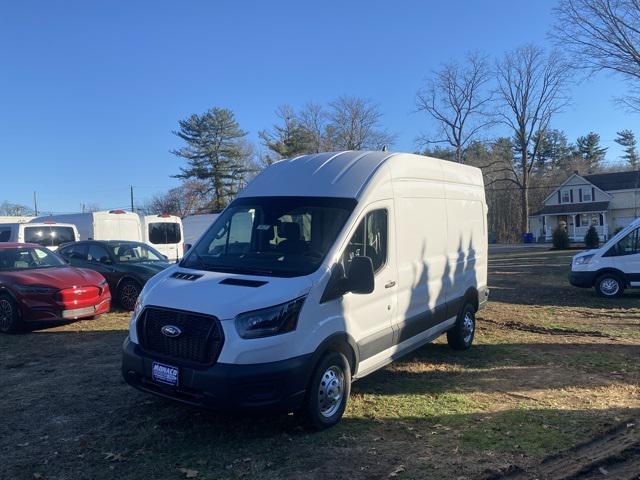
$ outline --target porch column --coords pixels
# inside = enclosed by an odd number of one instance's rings
[[[547,218],[549,218],[545,215],[543,215],[543,233],[545,240],[545,241],[549,238],[548,233],[548,222]]]
[[[605,211],[602,212],[603,220],[603,234],[605,242],[607,239],[608,241],[608,225]]]
[[[573,223],[573,240],[576,241],[576,215],[574,214],[572,215]]]

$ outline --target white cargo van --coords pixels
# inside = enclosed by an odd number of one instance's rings
[[[52,221],[69,223],[75,225],[83,240],[123,240],[142,241],[141,234],[141,224],[139,215],[135,213],[122,210],[105,211],[45,216],[36,218],[33,222]]]
[[[600,296],[611,298],[621,296],[626,288],[640,288],[640,218],[635,220],[613,237],[600,248],[586,251],[578,254],[573,257],[571,270],[569,278],[571,284],[578,287],[589,288],[593,287]]]
[[[173,261],[181,259],[184,253],[184,238],[182,222],[180,217],[166,214],[160,215],[149,215],[142,217],[142,227],[143,241],[152,246],[170,260]]]
[[[338,422],[344,411],[352,383],[446,332],[449,344],[456,349],[468,349],[474,339],[476,311],[487,302],[487,211],[481,170],[455,163],[409,154],[349,151],[305,156],[276,163],[260,173],[186,254],[182,262],[154,276],[144,287],[131,319],[129,335],[123,346],[122,373],[127,382],[141,390],[190,404],[220,409],[274,408],[302,412],[314,428],[325,428]]]
[[[185,246],[192,246],[211,225],[218,216],[218,213],[214,213],[210,214],[196,214],[187,216],[181,220],[182,222],[184,234],[184,240]]]
[[[80,237],[75,225],[71,224],[48,221],[47,222],[15,223],[0,223],[0,242],[35,243],[46,247],[53,251],[57,250],[59,245],[80,240]]]
[[[35,218],[34,216],[0,216],[0,224],[13,223],[27,223]]]

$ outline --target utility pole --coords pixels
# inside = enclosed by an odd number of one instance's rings
[[[36,191],[33,192],[34,210],[35,216],[38,216],[37,196],[37,195]]]
[[[130,195],[131,207],[131,211],[134,212],[134,194],[133,185],[130,185]]]

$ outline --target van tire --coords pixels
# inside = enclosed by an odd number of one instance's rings
[[[458,316],[455,324],[451,329],[447,331],[447,340],[450,347],[455,350],[467,350],[472,344],[475,335],[476,317],[475,318],[476,309],[472,303],[465,303]]]
[[[6,294],[0,294],[0,332],[5,333],[16,333],[20,331],[22,327],[22,325],[18,316],[17,306],[11,297]]]
[[[595,282],[595,289],[598,295],[605,298],[615,298],[619,297],[623,294],[625,287],[624,282],[620,276],[614,273],[607,272],[598,277]]]
[[[304,405],[301,412],[308,426],[315,430],[323,430],[331,427],[339,422],[345,410],[350,393],[351,381],[351,369],[347,358],[341,353],[334,351],[328,351],[320,360],[315,368],[308,386]],[[334,397],[340,395],[339,404]]]
[[[118,288],[118,302],[122,308],[131,311],[134,309],[136,301],[141,291],[140,285],[136,281],[129,279],[127,279],[122,281]]]

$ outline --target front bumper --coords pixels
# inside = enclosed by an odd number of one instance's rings
[[[596,273],[587,271],[571,271],[569,274],[569,281],[571,285],[578,287],[585,288],[589,288],[594,286]]]
[[[271,363],[240,365],[219,363],[202,367],[181,366],[178,362],[154,357],[142,351],[140,346],[130,341],[128,336],[123,345],[122,375],[127,383],[139,390],[191,405],[224,411],[263,410],[284,411],[295,411],[300,407],[305,395],[305,390],[312,372],[312,354],[306,355]],[[152,381],[151,370],[153,361],[178,366],[180,385],[176,387],[164,385]]]
[[[35,322],[46,321],[61,321],[78,320],[92,317],[104,314],[109,312],[111,303],[111,297],[107,296],[94,306],[75,308],[65,308],[66,306],[58,302],[50,302],[34,301],[23,298],[18,302],[22,319],[27,322],[31,321]]]

